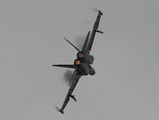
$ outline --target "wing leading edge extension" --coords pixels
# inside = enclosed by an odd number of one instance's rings
[[[81,76],[81,74],[80,76],[77,72],[77,70],[75,70],[71,79],[71,81],[72,81],[69,89],[67,95],[63,104],[60,110],[58,111],[61,112],[63,115],[64,113],[64,111],[63,111],[70,99],[70,97],[74,100],[76,101],[76,99],[72,94],[72,93],[78,82]]]
[[[103,33],[103,32],[99,30],[98,29],[99,24],[101,16],[102,15],[104,14],[100,11],[99,11],[94,25],[93,28],[90,38],[86,51],[88,52],[91,51],[91,50],[93,43],[96,33],[96,32],[104,34]]]

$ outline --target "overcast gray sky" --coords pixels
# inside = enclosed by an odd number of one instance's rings
[[[159,18],[158,14],[159,8],[159,0],[81,0],[1,0],[0,3],[0,119],[3,120],[89,120],[159,120],[159,61]],[[89,8],[100,9],[103,13],[99,27],[105,34],[97,34],[93,45],[91,53],[95,58],[93,66],[96,70],[96,75],[92,76],[82,77],[76,87],[74,93],[77,99],[76,103],[72,100],[67,104],[64,116],[56,111],[55,106],[61,107],[69,88],[65,79],[71,74],[70,70],[61,68],[55,68],[51,66],[52,64],[63,63],[72,63],[76,57],[77,51],[62,38],[65,37],[80,48],[88,31],[93,29],[92,28],[98,13]]]

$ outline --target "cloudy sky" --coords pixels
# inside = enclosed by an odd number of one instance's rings
[[[159,8],[159,0],[81,0],[1,0],[0,3],[0,119],[3,120],[104,120],[159,120],[159,61],[159,18],[158,14]],[[63,63],[72,63],[76,57],[77,51],[66,42],[63,38],[64,36],[77,46],[81,48],[83,42],[88,31],[92,30],[97,14],[93,9],[100,9],[104,14],[101,18],[99,28],[105,34],[97,34],[92,49],[91,53],[95,58],[93,66],[96,70],[96,75],[92,76],[82,77],[76,87],[74,93],[77,99],[77,103],[71,100],[66,107],[64,116],[57,111],[56,107],[61,107],[69,88],[68,82],[73,70],[52,67],[52,64]]]

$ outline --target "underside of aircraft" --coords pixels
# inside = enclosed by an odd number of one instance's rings
[[[63,111],[71,97],[74,101],[78,101],[76,99],[72,93],[78,82],[81,77],[81,76],[90,75],[95,75],[95,70],[91,65],[93,64],[94,60],[94,56],[90,55],[90,53],[94,40],[95,36],[97,32],[103,34],[103,32],[99,30],[98,29],[99,24],[101,16],[104,14],[99,10],[98,13],[96,20],[94,24],[92,32],[89,31],[86,37],[82,50],[80,50],[75,46],[68,40],[65,37],[64,39],[70,44],[78,51],[77,56],[77,58],[75,59],[73,64],[60,64],[54,65],[52,66],[59,67],[70,68],[74,69],[74,71],[69,84],[70,86],[69,90],[68,91],[67,95],[63,104],[60,110],[58,111],[61,112],[63,115],[64,111]]]

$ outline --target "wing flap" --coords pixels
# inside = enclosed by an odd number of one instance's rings
[[[77,70],[75,69],[73,74],[69,83],[69,87],[70,86],[73,80],[76,76],[77,72]]]
[[[82,50],[82,52],[86,51],[88,43],[90,32],[90,30],[87,34],[87,36],[84,43]]]

